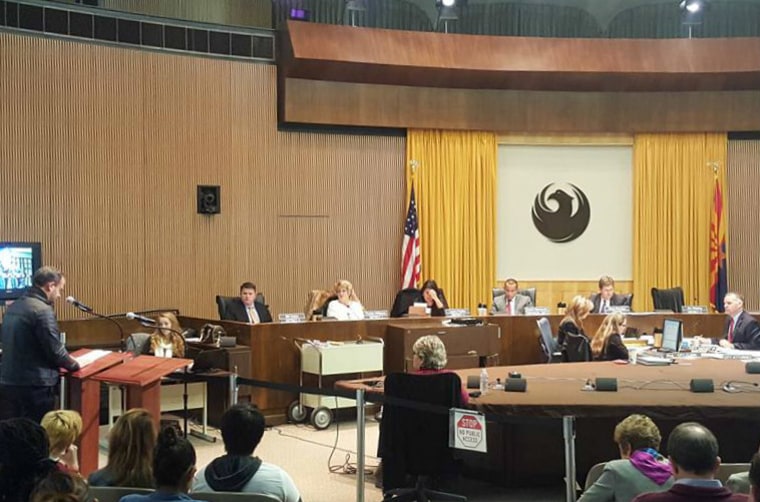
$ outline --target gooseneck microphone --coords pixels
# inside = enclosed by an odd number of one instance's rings
[[[156,320],[133,312],[128,312],[125,317],[130,320],[136,320],[143,324],[151,325],[152,326],[156,324]]]
[[[72,296],[68,296],[66,299],[66,302],[72,305],[82,311],[87,313],[91,313],[93,312],[92,308],[82,303]]]
[[[125,351],[125,339],[123,327],[115,320],[112,317],[95,312],[91,307],[79,301],[74,296],[68,296],[65,301],[82,311],[92,316],[104,319],[116,325],[120,334],[120,343],[121,351]]]

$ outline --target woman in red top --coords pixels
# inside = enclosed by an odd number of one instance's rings
[[[447,356],[445,347],[440,338],[434,335],[427,335],[416,340],[412,348],[413,356],[413,367],[416,374],[434,374],[452,371],[444,369],[447,363]],[[467,405],[469,398],[467,391],[463,387],[462,392],[462,403]]]

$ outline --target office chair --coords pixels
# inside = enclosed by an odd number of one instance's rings
[[[234,492],[193,492],[192,495],[194,499],[207,501],[208,502],[279,502],[281,498],[265,494]]]
[[[536,321],[540,333],[539,342],[542,350],[546,358],[546,363],[552,363],[561,361],[562,353],[558,350],[558,346],[554,338],[549,321],[545,316]]]
[[[582,362],[591,361],[590,341],[585,335],[579,334],[566,333],[565,337],[564,346],[562,350],[562,358],[564,362]]]
[[[216,295],[216,302],[218,310],[218,314],[221,320],[225,320],[226,316],[228,305],[235,300],[239,300],[239,296],[226,296]],[[254,301],[260,304],[268,307],[265,302],[265,298],[262,293],[258,292]]]
[[[126,495],[137,494],[149,494],[154,492],[154,489],[126,487],[114,487],[90,486],[88,489],[88,501],[109,502],[119,502],[122,497]]]
[[[136,356],[142,355],[150,353],[151,334],[147,333],[133,333],[128,335],[125,343],[127,352],[131,352]]]
[[[319,314],[324,318],[328,317],[327,316],[327,312],[330,302],[331,302],[338,299],[338,296],[333,294],[333,295],[329,296],[319,308]]]
[[[523,295],[524,296],[528,296],[531,300],[531,304],[536,307],[536,288],[532,287],[534,288],[530,288],[518,289],[517,294]]]
[[[632,304],[634,295],[633,293],[629,293],[621,296],[623,296],[623,305],[628,306],[632,311]]]
[[[588,471],[584,486],[584,491],[588,490],[592,485],[596,482],[603,472],[607,462],[602,462],[596,464],[592,466],[590,470]]]
[[[390,313],[390,317],[395,318],[401,317],[408,314],[408,308],[418,301],[421,301],[422,294],[417,288],[406,288],[399,291],[396,296]]]
[[[652,287],[651,290],[652,297],[655,310],[670,310],[677,313],[682,312],[684,303],[684,295],[682,287],[676,287],[668,289],[660,289]]]
[[[456,464],[453,455],[453,450],[449,448],[449,408],[462,406],[461,379],[454,373],[423,374],[392,373],[387,376],[384,383],[386,397],[404,399],[438,406],[442,408],[440,413],[420,410],[386,401],[383,408],[383,419],[380,424],[379,453],[383,460],[383,473],[384,501],[401,502],[439,500],[466,502],[466,497],[433,490],[428,486],[431,479],[450,479],[456,472]],[[405,487],[406,475],[417,476],[414,488]]]

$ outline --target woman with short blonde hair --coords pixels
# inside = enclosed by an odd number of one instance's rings
[[[418,338],[415,342],[412,349],[414,361],[418,364],[413,363],[416,370],[440,370],[444,369],[447,363],[447,356],[445,346],[439,337],[434,335],[429,335]]]
[[[673,483],[672,470],[668,460],[658,453],[662,436],[655,423],[645,415],[633,414],[620,421],[615,428],[613,438],[617,444],[620,452],[620,459],[607,462],[600,476],[590,488],[586,490],[578,502],[629,502],[641,493],[666,491]]]
[[[591,350],[593,359],[598,360],[628,360],[629,356],[628,351],[623,343],[622,338],[626,328],[626,319],[624,314],[620,312],[616,312],[606,316],[591,342]]]
[[[49,451],[51,459],[57,462],[60,469],[65,471],[78,472],[79,470],[76,441],[81,433],[83,426],[82,418],[78,412],[71,410],[54,410],[45,414],[41,421],[41,425],[45,430],[47,434],[49,443]]]
[[[337,297],[337,299],[330,301],[326,313],[326,317],[338,320],[357,320],[364,319],[364,309],[359,300],[350,282],[346,280],[339,280],[334,286],[334,293]]]

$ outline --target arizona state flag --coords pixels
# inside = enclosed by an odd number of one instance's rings
[[[724,211],[724,204],[723,195],[720,182],[716,173],[714,185],[713,211],[711,216],[710,229],[710,274],[711,278],[710,295],[710,302],[713,309],[723,313],[724,310],[723,303],[723,299],[727,291],[726,239],[726,227]]]

